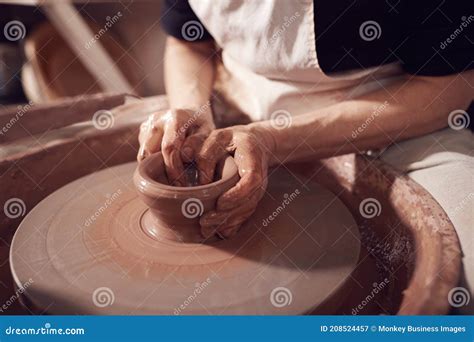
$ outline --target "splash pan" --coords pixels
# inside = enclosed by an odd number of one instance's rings
[[[327,303],[335,300],[339,303],[344,296],[338,293],[356,267],[359,256],[360,245],[358,228],[348,209],[329,191],[314,182],[304,182],[283,169],[272,170],[267,193],[255,213],[233,239],[199,243],[182,242],[164,237],[153,237],[146,233],[146,219],[149,208],[140,200],[132,182],[132,176],[137,164],[131,163],[106,169],[77,180],[56,191],[41,202],[27,215],[16,232],[11,249],[11,266],[18,287],[32,277],[34,283],[26,289],[25,296],[32,306],[52,314],[287,314],[326,313]]]

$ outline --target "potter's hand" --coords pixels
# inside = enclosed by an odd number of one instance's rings
[[[175,109],[160,113],[150,115],[148,119],[141,124],[139,136],[140,148],[137,158],[139,162],[154,152],[162,151],[166,168],[166,173],[171,184],[178,186],[185,186],[185,178],[183,162],[191,162],[195,156],[195,152],[199,150],[202,144],[209,134],[215,127],[213,121],[212,114],[209,107],[203,107],[198,110],[180,109]]]
[[[202,146],[201,150],[196,155],[196,161],[199,171],[200,183],[205,184],[211,182],[217,163],[226,155],[233,154],[240,176],[240,180],[235,186],[219,197],[216,210],[204,214],[200,220],[202,235],[207,238],[217,233],[221,237],[228,238],[234,235],[240,226],[255,210],[258,203],[263,196],[267,185],[268,158],[271,150],[272,137],[264,130],[248,126],[235,126],[227,128],[216,130],[211,133]]]

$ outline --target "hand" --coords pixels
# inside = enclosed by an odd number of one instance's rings
[[[267,185],[267,177],[269,156],[273,147],[272,138],[268,132],[253,126],[236,126],[213,131],[203,144],[201,149],[196,155],[196,161],[199,172],[200,182],[204,184],[211,182],[217,164],[226,154],[233,154],[241,179],[236,185],[218,198],[216,210],[203,215],[200,220],[202,235],[206,238],[216,234],[224,238],[228,238],[234,235],[242,224],[252,215],[265,192]]]
[[[203,142],[215,127],[209,105],[203,106],[198,110],[182,109],[175,109],[160,113],[150,115],[148,119],[140,125],[139,139],[140,147],[137,158],[139,162],[155,152],[162,151],[167,174],[170,184],[177,186],[186,186],[186,181],[184,171],[183,162],[190,162],[195,159],[195,152],[199,150]]]

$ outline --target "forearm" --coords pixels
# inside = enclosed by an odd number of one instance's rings
[[[178,40],[172,37],[168,37],[166,44],[165,58],[164,62],[166,90],[170,107],[174,109],[179,108],[194,109],[211,108],[205,105],[209,102],[213,86],[215,73],[214,46],[213,42],[187,42]]]
[[[434,78],[415,77],[410,80],[404,79],[398,81],[388,87],[353,100],[345,101],[323,109],[299,116],[293,117],[290,127],[283,129],[275,129],[270,121],[254,123],[250,129],[262,129],[266,132],[269,148],[272,156],[271,164],[311,158],[324,158],[349,153],[384,147],[397,141],[429,133],[447,126],[449,113],[456,109],[466,109],[473,98],[473,92],[469,83],[473,84],[473,72],[467,72],[462,75]]]

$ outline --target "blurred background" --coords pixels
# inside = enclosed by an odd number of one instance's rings
[[[156,0],[115,1],[11,0],[0,0],[0,107],[20,103],[46,103],[67,97],[87,94],[104,93],[132,93],[142,96],[149,96],[164,93],[162,74],[162,56],[165,36],[160,27],[160,1]]]

